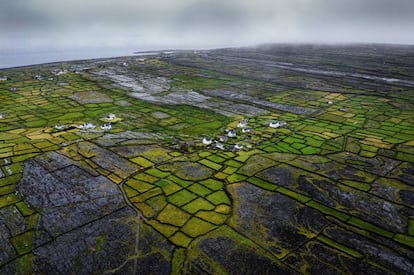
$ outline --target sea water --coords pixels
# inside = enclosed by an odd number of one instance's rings
[[[6,50],[0,51],[0,68],[5,68],[25,66],[32,65],[65,61],[82,60],[86,59],[103,58],[115,57],[133,55],[137,48],[133,49],[72,49],[64,50],[66,49],[34,50]]]

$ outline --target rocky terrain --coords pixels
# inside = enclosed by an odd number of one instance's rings
[[[414,47],[379,45],[324,46],[320,45],[264,45],[253,48],[227,49],[204,51],[179,51],[149,55],[59,63],[0,70],[0,274],[337,274],[414,274]]]

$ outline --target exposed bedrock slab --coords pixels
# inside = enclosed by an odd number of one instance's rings
[[[133,268],[132,263],[126,263],[129,256],[134,254],[134,249],[135,235],[133,231],[136,227],[135,222],[131,218],[135,214],[133,209],[125,208],[98,220],[74,229],[61,235],[47,244],[34,249],[34,270],[47,274],[59,274],[57,273],[69,274],[73,272],[80,274],[102,273],[126,265],[130,273]]]
[[[260,107],[268,108],[285,111],[297,114],[305,114],[309,115],[315,112],[315,110],[308,108],[298,106],[281,104],[271,102],[247,95],[240,93],[240,91],[222,90],[206,90],[202,92],[209,96],[214,97],[218,97],[230,100],[231,101],[237,100],[242,102],[246,102],[256,105]]]
[[[354,167],[358,169],[363,170],[376,175],[384,176],[391,171],[398,165],[400,164],[400,161],[388,158],[382,156],[378,156],[374,158],[365,158],[358,155],[345,152],[335,154],[328,157],[340,163],[348,165]]]
[[[310,197],[332,208],[339,209],[368,221],[390,231],[396,232],[405,233],[408,227],[408,215],[402,206],[386,200],[377,197],[369,193],[354,189],[339,183],[336,181],[343,178],[339,175],[345,174],[347,178],[357,177],[358,170],[351,168],[345,173],[342,168],[332,170],[332,174],[338,175],[338,180],[329,179],[295,168],[289,168],[285,165],[280,165],[265,170],[257,174],[257,176],[269,182],[286,187],[295,192],[301,193]]]
[[[157,145],[128,145],[124,146],[118,146],[111,149],[118,154],[124,157],[129,158],[138,156],[142,156],[155,163],[161,163],[168,160],[172,158],[169,154],[171,150],[169,150]]]
[[[114,101],[107,95],[106,94],[95,91],[89,91],[87,92],[80,92],[73,94],[70,98],[82,104],[99,103],[106,103]]]
[[[5,224],[0,220],[0,240],[1,244],[0,255],[0,265],[2,265],[6,263],[10,260],[14,258],[16,256],[16,252],[13,247],[10,240],[11,236]]]
[[[337,242],[354,249],[358,251],[368,259],[382,266],[399,274],[414,274],[414,251],[409,250],[404,246],[394,242],[392,249],[386,246],[388,242],[383,242],[380,238],[374,241],[361,235],[354,233],[341,224],[341,227],[336,225],[329,226],[324,230],[324,234]]]
[[[146,93],[139,93],[135,92],[129,94],[131,97],[150,102],[155,103],[160,103],[170,105],[177,105],[184,104],[196,106],[205,102],[210,98],[203,95],[194,91],[179,91],[163,96],[157,95],[153,95]]]
[[[14,205],[10,205],[12,206],[5,207],[0,209],[0,227],[5,226],[7,226],[3,228],[8,229],[8,230],[3,231],[1,228],[0,231],[5,232],[1,234],[15,236],[21,234],[29,230],[30,228],[29,222],[29,218],[28,217],[24,217]]]
[[[228,187],[233,198],[235,207],[234,214],[228,223],[237,231],[248,237],[267,249],[273,252],[276,256],[281,257],[290,251],[300,246],[311,238],[317,235],[328,223],[324,216],[317,211],[303,205],[290,198],[279,194],[264,190],[249,184],[235,184]]]
[[[171,273],[171,264],[172,254],[175,246],[169,242],[166,238],[159,233],[152,229],[152,227],[145,225],[147,224],[142,223],[140,227],[140,235],[138,255],[136,266],[136,274],[149,274],[166,275]]]
[[[214,234],[216,236],[208,236],[199,241],[196,246],[191,247],[191,256],[184,265],[185,274],[296,274],[296,271],[290,269],[284,264],[275,258],[271,257],[258,247],[251,246],[252,242],[242,242],[236,238],[228,236],[218,236]]]
[[[354,258],[346,254],[340,253],[334,249],[321,243],[321,242],[312,240],[293,253],[289,255],[284,261],[299,270],[305,274],[324,274],[328,275],[347,274],[393,274],[381,268],[370,264],[369,262]]]
[[[198,163],[186,162],[174,162],[176,163],[169,164],[165,164],[160,166],[159,169],[165,171],[173,172],[174,173],[179,177],[185,180],[190,180],[194,181],[206,179],[212,176],[213,172],[213,170],[206,167]]]
[[[126,178],[135,172],[139,170],[139,166],[129,161],[110,151],[100,147],[92,143],[88,142],[80,142],[66,147],[59,151],[59,152],[76,160],[81,160],[85,157],[95,164],[91,165],[85,163],[82,167],[83,169],[87,169],[88,172],[94,175],[97,173],[95,169],[92,169],[92,167],[99,167],[105,170],[103,174],[107,175],[107,174],[111,173],[122,179]]]
[[[137,132],[131,131],[126,131],[124,132],[123,132],[107,134],[100,138],[98,138],[97,142],[99,145],[106,146],[114,146],[118,144],[132,139],[139,140],[161,140],[167,137],[163,135],[158,133]]]
[[[414,186],[414,165],[413,163],[403,162],[402,164],[395,169],[389,174],[390,177],[398,179],[405,183],[409,185]]]
[[[73,272],[81,274],[102,273],[125,265],[129,256],[133,255],[135,250],[136,232],[138,228],[136,213],[126,205],[120,189],[105,177],[92,175],[73,163],[67,157],[54,155],[52,161],[45,163],[45,157],[41,156],[25,162],[22,179],[17,188],[26,203],[41,214],[36,229],[37,233],[34,238],[34,270],[41,273],[52,274],[60,273],[67,274]]]

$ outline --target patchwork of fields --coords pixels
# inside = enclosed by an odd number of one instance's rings
[[[414,48],[392,46],[268,46],[255,48],[173,52],[140,58],[132,57],[60,63],[1,70],[0,75],[8,78],[0,82],[0,214],[0,273],[74,273],[241,274],[337,273],[410,274],[414,272]],[[112,123],[110,131],[100,128],[104,123]],[[206,137],[212,138],[212,144],[202,144]],[[248,122],[244,127],[238,127],[243,118]],[[91,122],[96,128],[81,128]],[[230,130],[235,130],[237,136],[229,137]],[[115,114],[115,119],[107,119],[108,114]],[[270,125],[283,122],[275,128]]]

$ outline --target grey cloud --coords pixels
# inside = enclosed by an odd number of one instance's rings
[[[211,1],[203,0],[188,6],[179,11],[173,16],[172,21],[177,28],[231,28],[237,25],[244,25],[247,12],[239,7],[223,1]]]
[[[117,46],[124,44],[138,47],[142,45],[170,45],[186,47],[197,46],[214,46],[252,44],[264,42],[369,42],[414,43],[414,1],[409,0],[254,0],[116,0],[11,0],[0,2],[0,48],[10,47],[25,40],[29,46],[41,47],[59,45],[75,46],[73,45],[96,46],[101,44]]]
[[[3,33],[29,30],[33,28],[43,28],[49,26],[53,21],[46,16],[42,13],[37,12],[35,7],[30,4],[30,0],[27,2],[24,0],[14,0],[12,1],[2,1],[0,4],[0,33]]]

